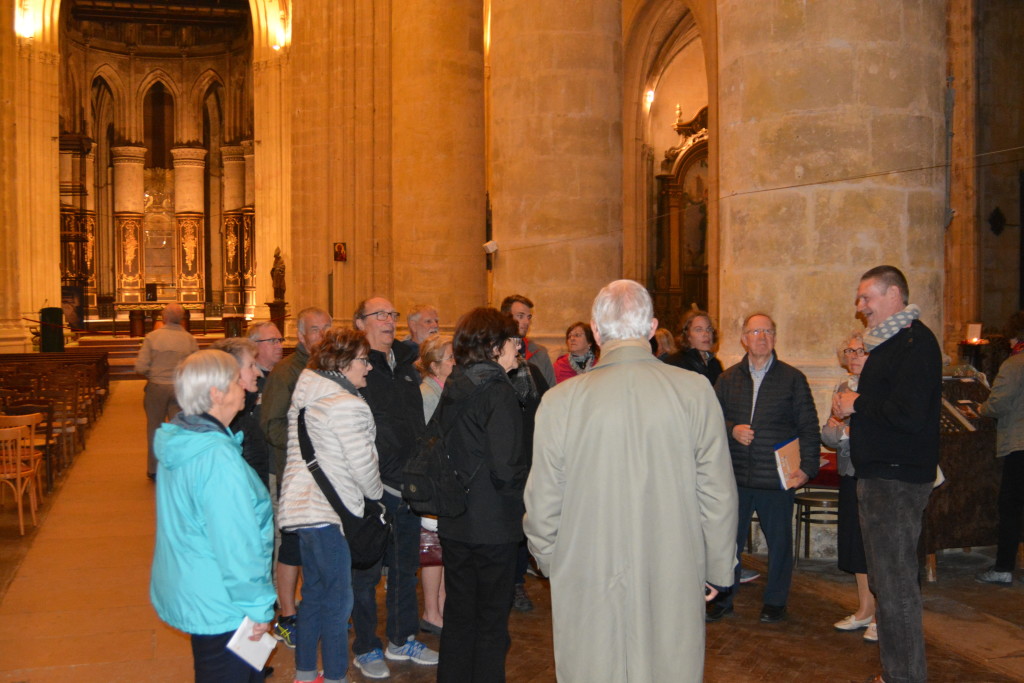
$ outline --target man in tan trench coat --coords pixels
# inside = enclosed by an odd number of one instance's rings
[[[555,659],[558,681],[701,681],[703,674],[705,601],[716,593],[705,584],[731,585],[736,560],[735,547],[738,501],[721,409],[709,382],[701,375],[662,363],[652,355],[648,341],[657,326],[648,292],[636,282],[621,279],[603,288],[593,303],[591,326],[603,353],[593,371],[562,383],[548,391],[537,414],[532,471],[525,490],[525,532],[540,569],[551,578]]]

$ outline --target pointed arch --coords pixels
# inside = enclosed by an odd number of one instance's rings
[[[128,123],[126,117],[128,111],[125,85],[119,73],[108,63],[104,63],[95,69],[91,75],[90,82],[93,87],[93,106],[89,109],[94,110],[95,106],[95,86],[98,79],[110,90],[113,113],[112,121],[114,125],[115,135],[120,141],[138,141],[137,137],[129,136]],[[90,119],[90,129],[92,128],[94,111],[87,112]],[[92,130],[93,135],[98,135],[100,131]]]
[[[200,123],[202,120],[202,114],[207,96],[212,88],[217,91],[217,96],[223,111],[223,103],[220,93],[224,87],[223,79],[217,71],[211,68],[199,74],[193,81],[189,89],[187,101],[182,103],[182,109],[187,107],[188,115],[184,117],[184,124],[189,127],[182,130],[181,137],[183,141],[199,141],[203,138]]]
[[[189,130],[187,104],[175,79],[162,69],[156,68],[149,72],[140,82],[135,92],[131,107],[133,117],[137,117],[139,139],[141,141],[143,116],[145,98],[152,86],[159,82],[173,99],[174,107],[174,128],[176,136],[181,136],[183,132]],[[190,141],[183,138],[172,141],[172,144]]]

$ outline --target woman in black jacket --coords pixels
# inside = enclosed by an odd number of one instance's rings
[[[468,482],[467,511],[458,517],[440,517],[439,524],[446,587],[438,682],[505,681],[505,658],[509,647],[508,618],[512,599],[517,546],[522,538],[523,490],[528,469],[523,439],[523,418],[519,400],[506,374],[515,367],[520,344],[513,318],[492,308],[477,308],[463,316],[456,325],[453,348],[457,364],[447,381],[435,416],[445,433],[448,451],[461,478]]]
[[[714,355],[712,350],[717,342],[717,335],[708,313],[698,310],[689,310],[682,319],[682,329],[679,340],[681,349],[665,358],[666,363],[704,375],[713,386],[723,370],[721,363]]]

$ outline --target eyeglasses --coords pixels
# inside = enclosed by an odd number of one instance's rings
[[[256,339],[255,338],[254,342],[259,343],[268,342],[272,344],[283,344],[286,338],[280,337],[276,338]]]
[[[354,361],[358,361],[362,362],[365,366],[369,366],[370,362],[368,357],[364,356],[365,357],[357,357],[352,360]]]
[[[748,330],[743,334],[750,335],[756,337],[766,336],[767,337],[773,337],[776,335],[776,331],[774,329],[766,328],[758,328],[756,329]]]
[[[843,349],[844,356],[853,356],[862,357],[867,356],[869,352],[864,348],[854,348],[850,347]]]
[[[522,338],[516,337],[510,337],[509,339],[513,344],[516,349],[519,350],[522,348],[522,342],[523,342]]]
[[[367,313],[360,316],[364,320],[370,317],[374,317],[380,321],[387,321],[389,318],[396,322],[399,320],[401,314],[396,311],[389,311],[381,310],[379,311]]]

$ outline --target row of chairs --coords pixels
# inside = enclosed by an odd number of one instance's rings
[[[18,507],[20,532],[24,534],[24,502],[27,497],[33,523],[37,523],[36,512],[45,492],[51,490],[55,479],[64,473],[72,463],[75,455],[84,448],[86,433],[101,413],[106,391],[95,383],[95,371],[88,367],[63,364],[0,363],[0,444],[0,480],[4,485],[0,491],[0,503],[4,502],[8,489],[12,492]]]

